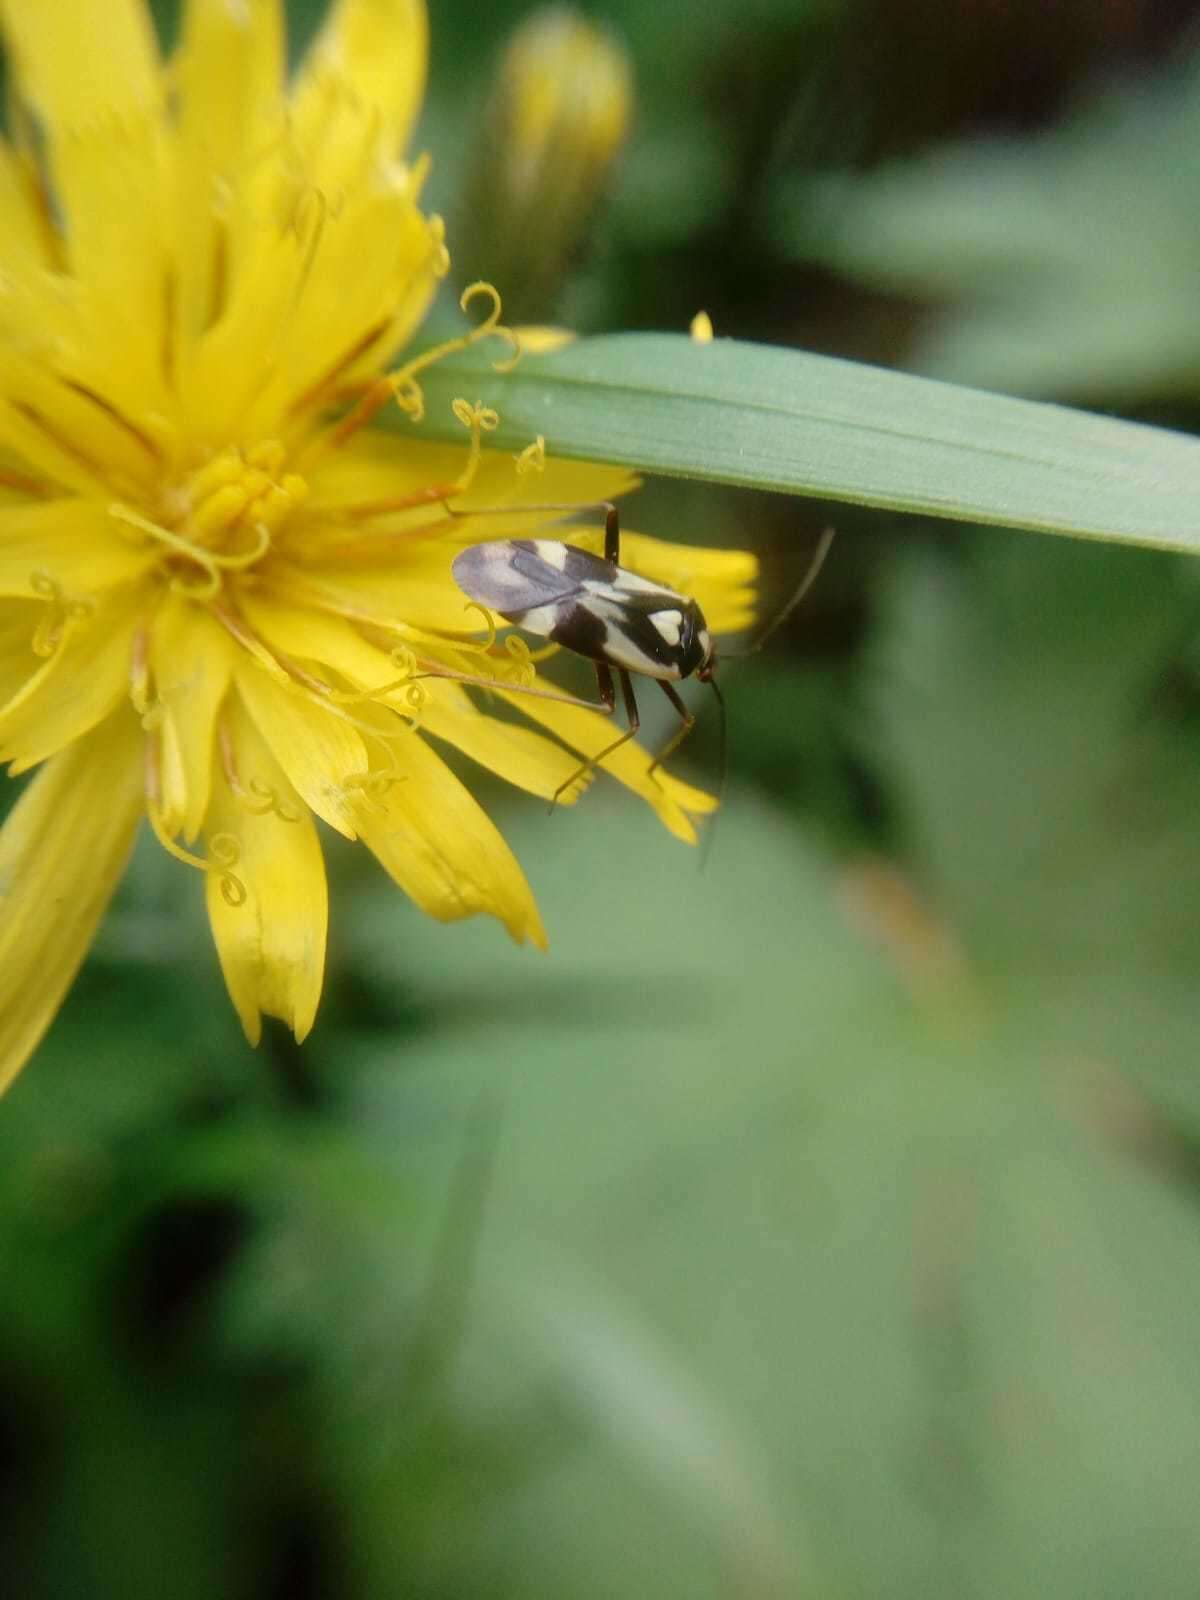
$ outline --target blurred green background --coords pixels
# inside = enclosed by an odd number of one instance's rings
[[[1200,1565],[1200,836],[1200,580],[1187,559],[658,482],[625,512],[642,531],[760,550],[769,604],[786,596],[827,519],[841,534],[817,590],[763,655],[727,669],[732,775],[706,868],[611,783],[560,815],[470,772],[534,882],[552,941],[548,958],[514,950],[497,926],[437,927],[408,906],[365,857],[327,838],[334,887],[328,991],[317,1030],[302,1050],[277,1028],[251,1053],[224,997],[196,882],[146,842],[61,1019],[0,1110],[0,1562],[5,1592],[33,1597],[738,1597],[1195,1596]],[[486,271],[523,316],[596,330],[684,327],[704,307],[723,334],[794,344],[1194,429],[1200,417],[1200,32],[1191,0],[709,0],[608,0],[587,10],[628,53],[632,129],[612,169],[571,168],[570,111],[539,172],[539,194],[587,192],[588,203],[554,213],[556,269],[522,258],[503,207],[498,62],[531,6],[432,0],[433,79],[422,133],[464,281]],[[712,786],[718,749],[707,720],[679,767]],[[299,39],[320,7],[295,7]],[[507,250],[514,282],[486,264]]]

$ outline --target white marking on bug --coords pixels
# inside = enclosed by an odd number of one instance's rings
[[[675,647],[679,645],[683,618],[680,611],[672,609],[651,613],[650,620],[656,630],[668,646]]]
[[[560,541],[539,540],[532,541],[537,555],[549,566],[560,572],[565,571],[568,557],[568,546]]]
[[[657,661],[646,655],[636,643],[618,627],[609,626],[604,648],[606,658],[614,664],[643,676],[661,680],[678,680],[682,677],[678,664]]]
[[[557,624],[563,620],[564,610],[556,603],[527,609],[520,617],[517,625],[533,633],[548,637]]]

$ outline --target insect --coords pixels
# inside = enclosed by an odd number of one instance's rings
[[[621,567],[618,510],[606,502],[603,558],[560,541],[533,538],[496,541],[467,547],[452,560],[453,577],[466,596],[524,630],[547,638],[594,663],[602,709],[614,715],[619,682],[627,718],[626,731],[587,762],[555,792],[555,802],[566,789],[638,733],[640,717],[631,675],[655,680],[679,717],[682,725],[649,769],[652,774],[680,745],[695,725],[695,718],[673,685],[691,676],[711,686],[724,714],[724,702],[714,676],[718,660],[710,631],[697,601]],[[753,648],[757,650],[787,617],[814,580],[834,535],[827,529],[800,588]]]

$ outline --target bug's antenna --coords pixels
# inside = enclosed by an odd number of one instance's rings
[[[719,780],[716,807],[708,827],[704,830],[701,847],[700,870],[704,870],[710,858],[717,821],[724,805],[728,774],[728,750],[726,702],[714,675],[710,675],[707,680],[717,700],[719,709]]]
[[[822,533],[816,550],[801,583],[782,609],[748,648],[739,652],[721,651],[722,659],[736,659],[757,653],[795,610],[815,583],[835,537],[835,530],[828,526]],[[706,677],[717,699],[719,708],[719,759],[720,773],[717,808],[702,841],[701,870],[708,864],[715,835],[715,825],[724,803],[728,774],[728,747],[726,702],[713,673],[709,671]]]
[[[823,532],[807,571],[800,584],[782,609],[759,635],[755,641],[742,651],[722,651],[722,656],[727,659],[739,659],[759,652],[790,616],[805,597],[816,581],[835,537],[835,528],[827,527]]]

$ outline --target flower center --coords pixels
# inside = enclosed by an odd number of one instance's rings
[[[278,531],[308,494],[308,482],[298,474],[286,471],[286,450],[278,440],[267,439],[246,450],[228,446],[197,469],[164,485],[152,517],[117,501],[109,506],[111,516],[160,545],[160,568],[175,588],[200,600],[216,599],[228,574],[248,571],[266,556]]]

